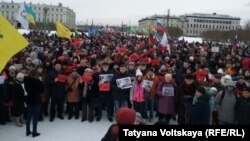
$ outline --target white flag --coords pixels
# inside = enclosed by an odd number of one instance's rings
[[[159,43],[163,46],[164,46],[168,45],[168,41],[167,36],[165,31],[164,34],[161,40],[161,43]]]
[[[26,17],[26,12],[25,7],[23,3],[22,4],[21,2],[20,7],[17,14],[17,19],[16,17],[17,21],[19,21],[24,29],[28,30],[29,28],[29,22]]]

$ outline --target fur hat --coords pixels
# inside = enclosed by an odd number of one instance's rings
[[[24,76],[24,74],[20,72],[20,73],[17,74],[16,79],[21,79],[19,78],[24,79],[25,74]]]
[[[136,77],[139,76],[143,76],[143,75],[140,69],[137,69],[136,72]]]
[[[246,91],[250,92],[250,87],[244,87],[242,91]]]
[[[136,119],[136,111],[132,109],[126,108],[123,107],[123,108],[118,109],[117,113],[116,114],[116,120],[118,125],[130,125],[134,124],[134,123]]]

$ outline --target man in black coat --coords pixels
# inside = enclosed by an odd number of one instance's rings
[[[128,107],[128,103],[127,99],[128,100],[130,96],[130,88],[122,88],[118,86],[121,86],[117,83],[120,83],[119,79],[120,80],[126,78],[130,78],[130,77],[126,72],[126,68],[124,64],[120,65],[119,69],[119,73],[115,74],[111,82],[112,91],[113,99],[114,97],[115,110],[117,111],[119,108],[124,107]],[[123,82],[121,85],[127,85],[127,83]]]
[[[236,116],[235,114],[237,124],[242,125],[250,125],[250,89],[249,87],[245,87],[243,90],[243,97],[238,98],[236,102],[235,108],[235,112]]]
[[[61,78],[58,78],[59,74],[63,75],[62,66],[60,62],[55,62],[54,65],[54,69],[49,72],[48,78],[49,94],[51,98],[50,116],[50,122],[54,121],[55,116],[56,112],[56,108],[57,106],[58,118],[63,119],[64,119],[63,114],[63,107],[66,95],[66,82],[67,81],[63,82],[59,80]]]

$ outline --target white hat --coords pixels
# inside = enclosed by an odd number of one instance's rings
[[[217,73],[223,74],[224,73],[222,69],[220,67],[217,71]]]
[[[137,69],[136,72],[136,76],[143,76],[143,75],[140,69]]]
[[[20,73],[17,74],[16,79],[24,78],[25,75],[24,74],[20,72]]]
[[[12,65],[12,66],[9,67],[9,70],[13,69],[16,70],[16,67]]]
[[[190,56],[189,59],[190,61],[194,61],[194,57],[192,56]]]
[[[88,71],[92,72],[93,71],[89,68],[87,68],[86,67],[85,72]]]
[[[232,80],[232,77],[230,75],[226,75],[222,78]]]

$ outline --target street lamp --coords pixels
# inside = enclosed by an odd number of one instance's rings
[[[47,13],[49,9],[46,7],[43,8],[44,14],[44,33],[46,33],[46,28],[47,16],[46,18],[47,14]]]

